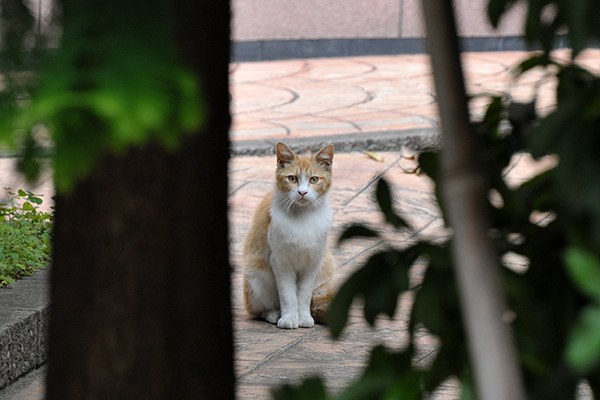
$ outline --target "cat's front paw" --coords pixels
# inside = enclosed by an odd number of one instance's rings
[[[278,321],[280,317],[280,313],[277,309],[272,311],[267,311],[262,314],[262,317],[268,322],[272,324],[277,324]]]
[[[299,319],[295,316],[289,315],[285,315],[280,318],[277,323],[277,327],[283,329],[295,329],[299,327],[298,320]]]
[[[314,326],[314,320],[313,318],[310,314],[305,316],[300,316],[299,321],[299,327],[308,328],[310,328]]]

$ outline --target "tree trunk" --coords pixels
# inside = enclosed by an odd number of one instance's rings
[[[510,328],[502,319],[502,315],[507,309],[501,282],[499,267],[492,245],[488,237],[489,224],[485,206],[487,196],[484,178],[475,162],[478,151],[486,151],[477,148],[476,139],[469,120],[468,105],[460,59],[460,55],[451,0],[424,0],[423,4],[427,34],[428,51],[430,52],[441,119],[443,147],[441,155],[442,181],[442,193],[448,216],[448,222],[454,232],[453,243],[454,262],[472,363],[479,397],[484,400],[519,400],[525,398],[522,380]]]
[[[174,0],[176,34],[182,58],[198,76],[207,105],[207,121],[200,131],[186,137],[178,151],[170,152],[151,142],[120,154],[105,156],[89,177],[75,186],[71,193],[56,197],[49,362],[47,385],[47,399],[230,399],[234,397],[234,385],[230,288],[230,267],[228,259],[227,184],[229,109],[228,80],[229,46],[229,2],[198,2],[194,0]]]

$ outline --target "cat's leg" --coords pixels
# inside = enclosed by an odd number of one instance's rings
[[[314,326],[314,321],[310,311],[311,302],[316,279],[318,273],[318,269],[314,268],[302,272],[298,277],[298,290],[297,294],[298,302],[298,306],[299,326],[307,328]]]
[[[278,291],[281,315],[277,323],[277,327],[284,329],[294,329],[298,328],[298,310],[296,284],[296,274],[290,266],[283,262],[272,259],[273,273],[274,273]]]
[[[269,311],[264,311],[261,315],[262,318],[268,322],[272,324],[277,324],[280,318],[281,314],[280,315],[280,310],[271,310]]]
[[[262,270],[256,271],[250,276],[244,276],[244,295],[246,308],[252,317],[265,319],[268,323],[276,324],[280,316],[280,312],[279,301],[275,279],[271,271]]]

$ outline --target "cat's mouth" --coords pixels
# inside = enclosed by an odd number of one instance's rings
[[[301,197],[296,200],[296,204],[301,205],[299,206],[304,206],[310,203],[310,202],[307,198],[303,197]]]

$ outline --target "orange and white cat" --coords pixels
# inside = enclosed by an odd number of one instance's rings
[[[332,181],[333,145],[327,145],[313,156],[298,156],[285,144],[279,142],[276,146],[277,161],[275,189],[264,197],[256,210],[251,228],[245,242],[244,251],[244,298],[247,311],[253,318],[262,318],[284,329],[294,329],[300,327],[312,327],[316,321],[322,323],[331,294],[330,282],[334,271],[333,258],[327,246],[327,237],[332,221],[332,210],[327,197]]]

